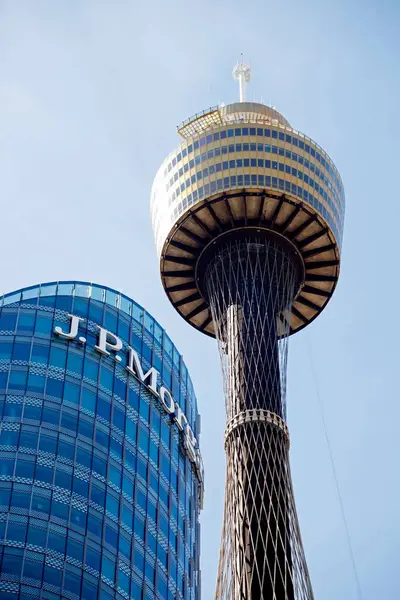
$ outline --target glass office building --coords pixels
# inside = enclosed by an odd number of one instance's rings
[[[40,598],[164,600],[199,599],[199,513],[202,491],[202,470],[198,447],[199,419],[193,386],[181,356],[164,330],[145,310],[130,299],[109,288],[82,282],[58,282],[31,287],[3,296],[0,303],[0,599],[7,600]]]

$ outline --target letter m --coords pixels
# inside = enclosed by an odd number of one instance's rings
[[[152,366],[145,374],[144,372],[138,356],[136,352],[132,347],[128,347],[128,363],[126,368],[128,372],[136,376],[141,381],[147,385],[154,395],[158,396],[157,387],[158,371]]]

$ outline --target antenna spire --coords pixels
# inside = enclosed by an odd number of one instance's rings
[[[251,67],[243,62],[243,53],[241,53],[240,63],[238,62],[234,68],[232,74],[234,79],[239,82],[240,98],[240,102],[245,102],[246,98],[246,90],[247,84],[250,80],[251,76]]]

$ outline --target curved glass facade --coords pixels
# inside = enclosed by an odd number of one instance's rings
[[[311,207],[325,220],[334,234],[340,248],[342,239],[345,205],[344,188],[339,174],[332,160],[316,142],[285,124],[271,121],[268,127],[252,126],[251,122],[227,126],[224,122],[225,118],[221,116],[222,122],[209,122],[206,131],[192,133],[165,159],[157,174],[152,188],[151,210],[154,233],[158,252],[162,250],[163,244],[173,224],[193,206],[210,197],[234,189],[265,189],[282,192]],[[242,119],[250,121],[249,116]]]
[[[0,597],[4,600],[40,598],[158,600],[186,599],[197,600],[199,596],[199,514],[202,484],[201,462],[195,438],[199,437],[199,420],[193,386],[182,358],[163,329],[145,310],[128,298],[110,289],[82,282],[59,282],[24,289],[0,298]],[[149,373],[157,371],[157,387]],[[191,445],[185,434],[191,432]],[[73,332],[74,322],[80,326]]]

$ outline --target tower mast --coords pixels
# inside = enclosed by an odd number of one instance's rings
[[[236,65],[233,70],[232,74],[234,79],[239,82],[239,88],[240,102],[245,102],[246,98],[246,91],[247,85],[250,80],[251,76],[251,69],[249,65],[243,63],[243,53],[241,56],[241,62]]]

